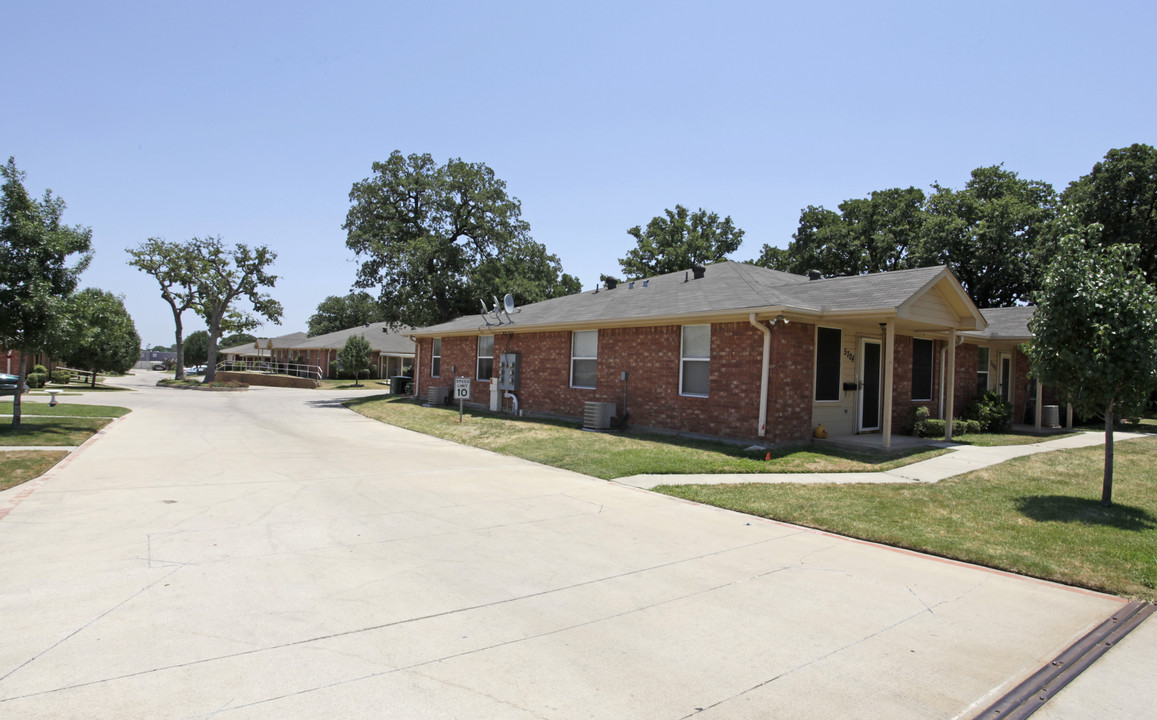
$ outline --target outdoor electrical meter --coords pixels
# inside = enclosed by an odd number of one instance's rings
[[[519,353],[501,353],[500,358],[498,377],[498,389],[502,391],[517,391],[519,388]]]

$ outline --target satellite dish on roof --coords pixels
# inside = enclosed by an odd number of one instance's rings
[[[515,304],[514,299],[512,295],[508,293],[504,296],[503,304],[505,312],[508,315],[515,311]]]

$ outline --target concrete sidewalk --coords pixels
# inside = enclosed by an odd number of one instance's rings
[[[1001,463],[1013,458],[1057,450],[1095,446],[1104,444],[1104,432],[1083,432],[1076,435],[1025,445],[985,447],[939,443],[933,446],[950,448],[952,452],[924,461],[882,472],[832,473],[762,473],[740,474],[688,474],[684,475],[644,474],[618,478],[615,482],[640,488],[648,489],[661,485],[783,483],[812,484],[903,483],[934,483],[944,479]],[[1114,432],[1114,442],[1154,436],[1142,433]]]

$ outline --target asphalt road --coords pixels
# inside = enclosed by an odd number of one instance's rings
[[[0,717],[25,718],[683,718],[969,718],[1121,606],[1122,600],[739,515],[446,442],[377,423],[339,407],[337,392],[256,388],[246,393],[206,393],[144,387],[157,378],[141,371],[136,393],[104,394],[98,401],[136,408],[34,485],[0,493],[13,509],[0,521]]]

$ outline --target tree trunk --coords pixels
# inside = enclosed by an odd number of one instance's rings
[[[221,318],[212,318],[212,322],[210,322],[204,383],[210,383],[215,381],[217,349],[218,338],[221,332],[220,326],[221,322]]]
[[[27,375],[26,368],[26,354],[22,348],[20,351],[20,360],[18,364],[18,378],[13,401],[13,412],[12,425],[13,429],[18,429],[21,425],[22,406],[21,399],[22,389],[25,384]]]
[[[183,334],[183,329],[180,314],[174,305],[173,311],[175,320],[175,350],[176,354],[175,375],[175,380],[182,380],[186,379],[184,363]]]
[[[95,367],[91,369],[92,374],[91,379],[91,387],[95,390],[96,384],[97,369]]]
[[[1106,405],[1105,416],[1105,448],[1104,465],[1103,488],[1101,504],[1105,507],[1111,506],[1111,502],[1113,475],[1113,456],[1114,452],[1113,443],[1113,400]]]

